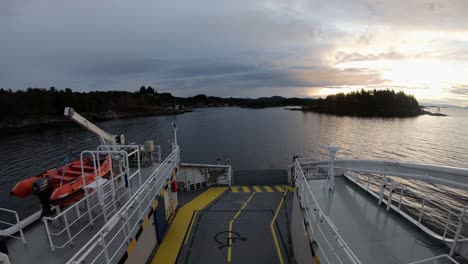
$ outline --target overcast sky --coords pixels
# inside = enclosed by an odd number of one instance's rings
[[[159,90],[184,97],[201,93],[220,96],[252,97],[278,95],[289,96],[318,96],[360,88],[391,88],[415,94],[420,101],[468,105],[468,0],[388,0],[338,0],[316,1],[297,0],[289,1],[250,0],[220,1],[98,0],[65,1],[61,0],[0,0],[0,87],[15,89],[55,86],[62,89],[66,87],[81,91],[100,90],[136,90],[142,85],[150,85]]]

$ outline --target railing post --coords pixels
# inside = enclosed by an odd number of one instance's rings
[[[333,191],[335,188],[335,178],[334,165],[336,154],[338,150],[338,147],[333,145],[329,147],[330,155],[330,165],[328,170],[329,190]]]
[[[448,227],[451,217],[451,213],[449,210],[448,214],[447,221],[445,225],[443,236],[443,240],[445,240],[448,229]]]
[[[54,253],[54,247],[51,236],[47,221],[47,218],[44,217],[42,221],[43,221],[46,231],[46,232],[51,249]]]
[[[19,230],[23,244],[26,245],[26,240],[25,242],[24,234],[22,229],[23,228],[19,226]],[[16,219],[17,225],[18,225],[20,221],[19,218],[18,214],[15,210],[14,213]]]
[[[422,218],[422,216],[425,204],[425,198],[423,198],[422,205],[420,209],[420,212],[418,222],[418,226],[420,225]]]
[[[70,245],[74,246],[73,245],[73,243],[71,233],[69,226],[67,215],[67,212],[66,212],[63,214],[66,227],[67,233],[69,240]]]
[[[392,195],[395,189],[397,188],[398,184],[399,183],[393,182],[392,183],[390,189],[390,190],[387,201],[387,206],[386,210],[389,211],[391,209],[392,199]]]
[[[387,175],[384,175],[381,182],[380,194],[379,197],[378,203],[380,206],[383,200],[384,195],[385,187],[388,182],[388,180],[386,176]]]
[[[128,242],[127,237],[129,233],[127,232],[127,228],[126,221],[127,217],[126,210],[125,210],[123,211],[122,211],[120,215],[123,228],[122,229],[124,234],[125,240],[125,241],[128,245]]]
[[[75,207],[75,211],[77,218],[80,218],[81,216],[79,211],[79,207],[78,203]]]
[[[400,192],[400,196],[398,210],[400,213],[401,209],[402,199],[403,193],[405,189],[406,188],[402,187]]]
[[[98,241],[98,244],[102,247],[103,247],[104,254],[106,261],[106,263],[110,263],[110,260],[106,245],[105,241],[104,236],[101,232],[100,235],[100,237]]]
[[[139,178],[139,189],[142,185],[141,175],[140,164],[140,149],[138,149],[137,154],[137,161],[138,165],[137,166]]]
[[[367,182],[366,191],[369,191],[370,183],[370,176],[371,175],[367,174]]]
[[[453,257],[456,252],[456,248],[458,243],[459,238],[460,238],[463,227],[465,221],[468,222],[468,209],[464,209],[461,213],[459,217],[459,221],[456,233],[451,247],[449,255]]]

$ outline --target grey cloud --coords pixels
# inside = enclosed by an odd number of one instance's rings
[[[59,87],[71,87],[76,90],[134,89],[144,84],[181,95],[190,95],[203,91],[218,95],[268,95],[271,90],[291,91],[290,96],[309,87],[328,87],[346,85],[380,85],[385,82],[378,73],[363,69],[351,69],[337,70],[329,66],[328,57],[335,55],[337,61],[345,61],[385,59],[398,59],[404,55],[394,52],[370,54],[334,51],[351,39],[363,45],[372,43],[374,34],[361,29],[362,25],[382,25],[390,27],[418,27],[424,29],[434,27],[464,30],[464,25],[468,24],[466,13],[467,2],[463,0],[437,1],[432,5],[425,1],[312,0],[281,1],[265,0],[253,1],[249,0],[229,1],[210,0],[190,1],[163,1],[141,0],[130,2],[126,0],[26,1],[4,1],[0,3],[0,30],[2,37],[0,44],[0,87],[22,89],[32,86],[44,87],[52,85]],[[448,43],[458,47],[458,53],[464,47],[464,43]],[[353,28],[347,32],[346,26]]]
[[[468,96],[468,84],[466,85],[461,84],[459,85],[453,86],[447,89],[447,91],[453,94],[458,95],[464,96]]]
[[[371,54],[364,54],[356,52],[351,53],[347,53],[342,51],[340,51],[335,54],[335,59],[337,63],[349,62],[354,61],[380,60],[389,60],[402,59],[406,57],[402,54],[393,51],[383,53]]]

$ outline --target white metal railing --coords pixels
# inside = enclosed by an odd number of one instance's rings
[[[20,235],[19,237],[12,234],[10,235],[6,235],[13,238],[22,240],[23,244],[27,244],[26,243],[23,232],[23,228],[19,225],[20,221],[18,214],[16,211],[4,208],[0,208],[0,212],[1,211],[5,212],[1,214],[3,214],[3,215],[7,214],[11,214],[14,218],[16,222],[10,222],[7,220],[6,219],[0,220],[0,223],[3,224],[10,226],[16,226]]]
[[[452,242],[457,232],[457,228],[460,221],[459,216],[461,212],[455,212],[444,206],[434,202],[429,198],[421,195],[413,191],[409,188],[389,179],[384,176],[373,175],[369,174],[363,175],[359,173],[352,172],[348,172],[343,175],[371,194],[379,200],[379,203],[383,203],[387,205],[387,210],[393,209],[425,232],[433,237],[443,241]],[[381,183],[379,188],[375,184],[371,186],[371,179],[379,176]],[[405,203],[412,202],[411,207],[415,210],[412,212],[404,211]],[[437,211],[439,215],[447,215],[442,218],[434,215],[433,211]],[[462,234],[459,241],[463,241],[467,240]],[[386,194],[387,199],[383,199]]]
[[[160,194],[165,184],[172,174],[177,166],[180,162],[179,147],[176,145],[171,153],[152,173],[140,187],[122,207],[115,215],[111,217],[93,237],[88,240],[88,241],[67,263],[73,264],[82,263],[116,263],[124,253],[136,232],[137,232],[142,220],[145,218],[150,210],[156,196]]]
[[[312,240],[316,242],[318,246],[314,248],[321,258],[321,263],[344,264],[359,264],[361,263],[354,253],[344,240],[339,233],[337,228],[328,216],[323,211],[320,207],[313,193],[310,188],[307,178],[306,178],[299,162],[296,160],[294,168],[294,177],[300,199],[300,203],[304,210],[304,217],[311,233],[310,236]]]
[[[83,188],[85,193],[84,198],[62,211],[57,207],[57,215],[43,217],[43,221],[50,246],[52,251],[58,248],[63,248],[68,245],[73,245],[73,242],[81,235],[86,235],[85,231],[91,227],[99,228],[105,224],[120,208],[119,204],[124,202],[132,196],[132,187],[138,189],[141,185],[142,178],[139,165],[136,170],[130,172],[129,161],[129,157],[136,155],[139,164],[139,155],[138,146],[133,145],[134,150],[128,154],[126,151],[119,150],[119,147],[111,146],[117,150],[109,150],[85,151],[81,152],[81,161],[83,165],[83,155],[90,154],[94,161],[94,169],[95,173],[100,171],[99,155],[120,155],[123,163],[120,164],[123,171],[119,175],[115,176],[112,168],[112,159],[109,159],[111,169],[109,178],[106,180],[101,177],[102,175],[97,175],[96,180],[96,185],[91,192],[84,186]],[[82,176],[84,180],[85,174],[82,166]],[[106,182],[101,185],[97,181],[101,180]]]
[[[410,264],[460,264],[460,263],[448,255],[446,254],[442,255],[441,255],[418,261],[409,263]]]
[[[447,243],[451,243],[450,256],[461,249],[459,246],[468,241],[463,228],[467,226],[462,219],[468,218],[468,208],[455,210],[447,205],[442,205],[409,189],[396,181],[389,181],[387,176],[398,178],[423,181],[432,184],[440,184],[455,188],[466,189],[468,177],[468,169],[425,164],[403,163],[392,161],[352,160],[335,160],[333,169],[336,170],[336,175],[343,175],[374,196],[382,203],[387,204],[387,210],[393,209],[409,221],[419,227],[422,231],[431,236]],[[331,161],[317,161],[299,158],[295,160],[301,167],[306,179],[326,177],[331,166]],[[372,182],[368,177],[364,183],[357,180],[351,173],[370,175],[381,177],[379,182]],[[434,212],[442,212],[442,216],[433,215]],[[416,202],[420,206],[409,205],[410,202]]]
[[[181,177],[178,181],[184,182],[184,177],[187,182],[190,181],[190,185],[197,186],[195,185],[206,183],[208,180],[208,174],[211,178],[210,172],[214,171],[223,170],[222,175],[217,175],[216,179],[216,183],[220,185],[226,185],[231,186],[233,182],[233,170],[231,165],[223,165],[219,164],[215,165],[209,164],[185,163],[179,164],[183,167],[194,167],[200,169],[201,174],[197,173],[191,175],[190,177],[186,175]],[[190,186],[187,186],[187,189],[190,189]],[[191,180],[187,179],[191,177]]]

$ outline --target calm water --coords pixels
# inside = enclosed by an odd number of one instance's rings
[[[152,139],[163,146],[163,157],[169,153],[171,134],[170,123],[175,121],[179,128],[179,143],[181,147],[183,162],[215,163],[218,158],[230,160],[235,169],[285,169],[295,155],[320,159],[325,158],[329,144],[337,144],[340,148],[337,158],[354,158],[389,159],[468,167],[468,110],[442,109],[449,117],[420,116],[415,118],[394,119],[341,117],[283,110],[283,108],[257,109],[219,108],[217,109],[202,109],[191,113],[175,116],[148,117],[105,122],[98,124],[104,129],[115,134],[124,133],[128,142],[142,143],[147,139]],[[77,158],[83,149],[94,149],[98,143],[94,135],[78,126],[73,125],[68,127],[44,129],[0,137],[0,207],[13,208],[24,215],[38,209],[38,203],[35,198],[22,199],[10,197],[9,192],[18,180],[32,176],[57,166],[63,159],[69,145],[71,145]],[[465,199],[454,201],[441,201],[451,203],[456,207],[468,205]],[[448,191],[452,197],[460,193]]]

